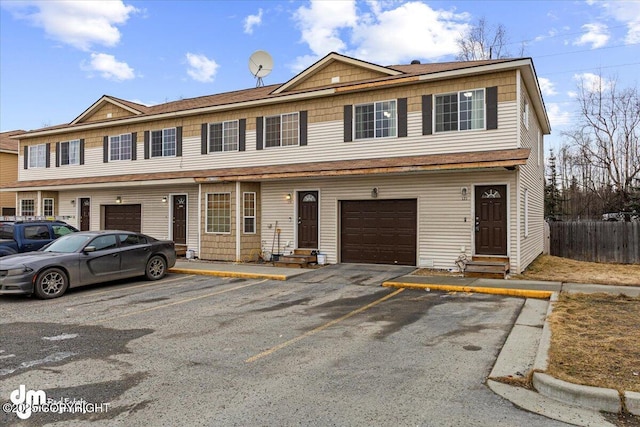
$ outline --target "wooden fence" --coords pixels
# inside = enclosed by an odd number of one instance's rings
[[[550,240],[550,255],[585,261],[630,264],[640,263],[640,222],[616,222],[593,221],[589,222],[549,222]]]

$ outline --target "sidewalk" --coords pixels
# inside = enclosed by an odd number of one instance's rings
[[[541,281],[470,278],[447,276],[421,276],[408,274],[382,283],[385,287],[405,288],[452,292],[486,293],[526,298],[523,308],[505,342],[487,382],[489,389],[523,409],[571,424],[585,426],[612,426],[599,411],[615,413],[621,411],[623,407],[632,414],[640,416],[640,393],[626,392],[622,399],[615,390],[577,385],[558,380],[544,373],[546,369],[551,336],[550,329],[546,321],[560,292],[625,294],[632,297],[640,296],[640,287],[566,283]],[[191,261],[180,260],[169,271],[174,273],[212,275],[211,276],[277,280],[285,280],[316,270],[273,267],[269,264],[216,263],[197,260]],[[494,380],[503,377],[522,378],[533,370],[534,391]]]

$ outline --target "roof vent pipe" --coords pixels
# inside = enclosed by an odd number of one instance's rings
[[[421,64],[420,60],[415,59],[411,61],[411,64]]]

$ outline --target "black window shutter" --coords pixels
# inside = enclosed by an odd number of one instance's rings
[[[149,148],[150,140],[150,132],[148,131],[144,131],[144,157],[145,159],[149,159],[150,155],[150,146]]]
[[[239,151],[245,151],[246,149],[246,119],[240,119],[239,122]]]
[[[79,146],[80,156],[79,163],[80,165],[84,165],[85,158],[84,157],[84,153],[85,141],[84,139],[80,139],[80,144],[79,142],[80,148]]]
[[[208,152],[208,144],[207,137],[208,131],[207,133],[208,128],[208,124],[206,123],[202,123],[201,126],[201,154],[207,154]]]
[[[46,167],[49,168],[50,166],[50,143],[47,143],[46,146]]]
[[[408,116],[407,107],[407,98],[400,98],[397,100],[398,108],[397,112],[398,118],[398,137],[407,137],[408,131],[407,126],[408,128],[407,119],[408,121],[407,114]]]
[[[344,142],[349,142],[353,140],[353,128],[352,119],[353,121],[352,105],[344,105]]]
[[[300,111],[299,114],[299,126],[300,130],[299,139],[299,145],[302,146],[306,146],[308,141],[307,140],[308,116],[308,112],[306,111]]]
[[[29,152],[29,148],[30,147],[26,146],[24,148],[24,154],[23,158],[24,162],[24,169],[28,169],[29,162],[28,157]]]
[[[498,90],[497,86],[492,87],[486,87],[486,129],[498,129],[498,113],[497,109],[498,97]]]
[[[131,160],[137,160],[137,134],[138,133],[134,132],[131,135]]]
[[[262,150],[263,148],[263,117],[257,117],[256,120],[256,150]]]
[[[56,142],[56,148],[55,146],[56,154],[56,167],[59,167],[60,165],[60,142]]]
[[[103,163],[108,163],[109,159],[109,137],[107,136],[103,136]]]
[[[422,135],[431,135],[433,132],[432,109],[433,109],[432,100],[433,99],[431,94],[427,95],[422,95]]]
[[[176,156],[178,157],[182,156],[182,126],[176,128]]]

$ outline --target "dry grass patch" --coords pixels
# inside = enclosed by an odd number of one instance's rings
[[[552,333],[547,373],[559,379],[574,383],[619,390],[640,392],[640,298],[621,295],[597,294],[578,294],[562,293],[554,308],[549,320]]]
[[[519,279],[523,279],[553,281],[576,283],[587,283],[630,286],[640,286],[640,264],[608,264],[579,261],[547,255],[541,255],[534,262],[529,265],[524,273],[511,277]]]

